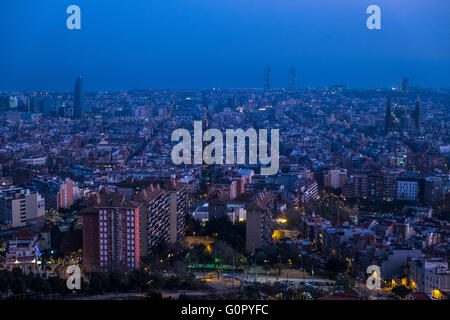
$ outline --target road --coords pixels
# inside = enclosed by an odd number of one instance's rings
[[[323,286],[334,286],[335,282],[334,280],[313,278],[309,274],[296,272],[293,275],[288,272],[283,272],[280,276],[272,275],[257,275],[255,279],[255,274],[236,273],[235,275],[234,288],[238,288],[242,283],[252,283],[250,282],[268,283],[272,284],[278,282],[288,281],[292,286],[298,287],[306,283],[317,283]],[[221,274],[218,280],[216,273],[211,272],[203,275],[202,273],[196,273],[197,278],[202,278],[212,287],[217,290],[228,290],[233,288],[232,274],[228,273]]]

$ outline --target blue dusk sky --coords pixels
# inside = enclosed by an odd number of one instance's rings
[[[409,77],[412,85],[431,87],[450,85],[450,1],[444,0],[152,0],[0,0],[0,90],[72,90],[77,76],[82,74],[86,90],[124,90],[136,88],[242,88],[263,87],[264,65],[272,66],[273,87],[288,87],[288,67],[296,66],[298,87],[312,87],[335,84],[346,84],[354,88],[399,86],[403,76]],[[381,30],[369,30],[366,26],[366,9],[373,3],[381,8]],[[71,3],[81,7],[81,30],[68,30],[66,26],[67,8]]]

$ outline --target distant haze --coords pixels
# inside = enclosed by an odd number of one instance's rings
[[[448,86],[450,70],[450,1],[446,0],[178,0],[45,0],[19,0],[9,1],[1,0],[0,5],[0,90],[73,90],[76,76],[83,75],[85,90],[112,90],[140,88],[168,88],[263,87],[264,65],[272,66],[272,87],[288,87],[289,66],[297,67],[297,87],[345,84],[355,88],[400,86],[403,76],[410,78],[412,86]],[[366,25],[366,7],[375,3],[381,7],[381,30],[367,30]],[[66,25],[66,7],[76,3],[81,9],[81,30],[67,30]]]

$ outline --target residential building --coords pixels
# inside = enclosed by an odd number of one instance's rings
[[[345,169],[332,169],[334,170],[329,170],[324,172],[324,186],[326,187],[330,187],[335,189],[340,188],[342,188],[347,180],[347,170]]]
[[[249,252],[254,252],[255,250],[271,243],[273,231],[272,226],[274,204],[273,203],[273,195],[265,190],[262,192],[257,194],[255,198],[245,206],[246,214],[246,250]]]
[[[56,177],[38,176],[32,180],[33,188],[38,192],[45,198],[46,206],[49,208],[59,209],[62,208],[66,209],[73,205],[76,196],[75,193],[75,186],[73,181],[69,178],[63,179]]]
[[[14,228],[23,227],[30,223],[43,220],[45,215],[45,201],[39,193],[30,191],[32,190],[11,186],[9,187],[0,187],[0,223],[7,226],[5,228]]]
[[[125,271],[139,268],[140,260],[140,228],[139,224],[140,212],[143,208],[142,202],[129,200],[126,200],[124,195],[104,189],[89,199],[89,208],[82,212],[83,216],[83,253],[86,263],[85,268],[88,270],[94,270],[107,271],[116,270]]]
[[[15,268],[20,268],[26,274],[40,272],[40,266],[38,263],[40,256],[38,245],[38,234],[33,232],[24,230],[13,234],[11,239],[8,243],[8,250],[6,254],[5,266],[10,272]]]
[[[442,258],[409,258],[407,266],[409,283],[415,292],[421,292],[433,295],[436,290],[450,292],[450,271],[448,268],[448,262]]]

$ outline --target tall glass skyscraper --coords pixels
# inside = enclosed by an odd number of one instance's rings
[[[84,96],[82,84],[82,78],[80,75],[76,80],[74,92],[74,100],[73,117],[76,118],[80,118],[85,112],[84,100]]]

